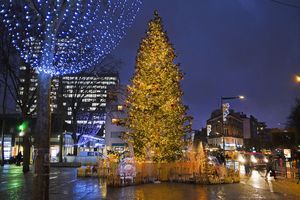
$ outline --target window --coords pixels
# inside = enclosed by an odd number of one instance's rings
[[[111,132],[111,138],[120,138],[122,136],[122,132]]]
[[[114,118],[112,118],[112,124],[118,124],[120,121],[120,119]]]
[[[117,108],[118,111],[122,111],[123,110],[123,106],[122,105],[118,105]]]

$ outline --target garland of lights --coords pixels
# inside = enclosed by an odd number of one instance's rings
[[[79,115],[78,120],[79,120],[84,123],[80,124],[78,124],[77,129],[77,134],[81,135],[81,136],[77,144],[76,145],[80,146],[85,144],[92,140],[96,139],[96,137],[93,137],[98,133],[102,126],[104,121],[104,113],[102,112],[97,112],[93,113],[87,112],[88,113],[83,113]],[[105,140],[103,139],[102,139],[103,141]]]
[[[141,4],[141,0],[86,0],[88,1],[74,0],[1,0],[0,5],[0,15],[4,24],[12,38],[12,42],[15,47],[20,53],[21,57],[37,71],[52,75],[59,75],[72,74],[95,65],[101,59],[117,46],[120,41],[125,34],[125,29],[132,24]]]

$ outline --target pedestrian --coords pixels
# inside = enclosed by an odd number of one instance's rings
[[[220,155],[222,154],[218,153],[216,156],[217,159],[220,164],[222,165],[222,161]]]
[[[97,167],[94,165],[93,164],[92,170],[92,174],[97,174]]]
[[[219,153],[217,157],[218,160],[221,165],[225,164],[225,156],[221,153]]]
[[[245,155],[244,159],[245,159],[244,163],[245,173],[247,175],[251,175],[251,170],[252,172],[251,168],[251,164],[250,157],[249,155]]]
[[[22,160],[22,154],[20,151],[16,157],[16,165],[19,166],[20,166],[20,164]]]
[[[266,168],[266,172],[265,179],[267,179],[269,172],[271,177],[272,175],[274,178],[275,179],[276,179],[276,175],[274,167],[274,161],[270,156],[269,161],[267,164]]]

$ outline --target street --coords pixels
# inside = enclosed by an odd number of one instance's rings
[[[300,195],[296,192],[300,190],[300,186],[294,182],[280,178],[275,181],[271,179],[265,180],[258,171],[253,171],[251,177],[246,177],[242,175],[241,183],[237,184],[209,185],[202,186],[200,185],[173,183],[149,184],[119,188],[107,188],[104,181],[97,178],[76,178],[76,169],[72,168],[52,168],[50,176],[50,199],[57,199],[61,200],[68,199],[117,199],[157,199],[155,200],[164,199],[213,199],[300,199]],[[30,199],[32,192],[32,172],[23,176],[21,168],[10,164],[0,168],[0,199],[6,200],[19,199]]]

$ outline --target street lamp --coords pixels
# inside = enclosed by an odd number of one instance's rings
[[[238,96],[224,97],[222,95],[221,100],[221,105],[222,107],[223,100],[228,100],[237,99],[241,99],[241,100],[245,99],[245,96],[241,95]],[[299,80],[300,82],[300,79]]]
[[[226,117],[229,113],[229,105],[223,104],[224,100],[231,100],[238,99],[242,100],[245,99],[245,96],[239,95],[240,96],[235,96],[223,97],[222,95],[221,99],[221,103],[222,119],[222,137],[223,153],[225,157],[225,130],[224,126],[225,124],[224,122],[226,121]],[[224,164],[226,164],[225,162]]]
[[[19,134],[18,133],[19,138],[18,136],[19,140],[18,147],[18,152],[20,152],[20,146],[21,136],[22,138],[25,134],[26,129],[27,131],[28,126],[28,122],[24,121],[26,122],[24,122],[18,126]]]

